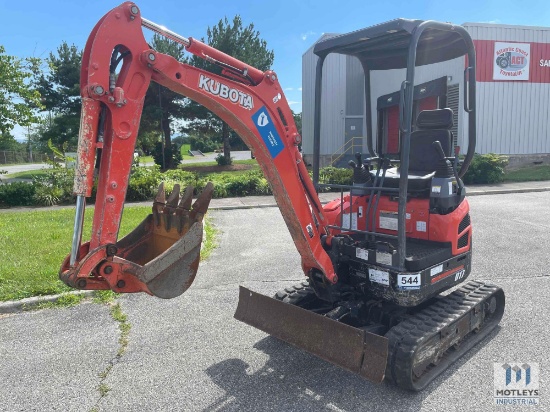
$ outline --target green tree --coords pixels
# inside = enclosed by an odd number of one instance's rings
[[[24,60],[6,54],[4,47],[0,45],[0,133],[2,140],[6,139],[10,136],[9,131],[17,124],[24,126],[28,125],[36,121],[37,117],[34,108],[40,107],[40,94],[33,86],[30,81],[32,74],[31,68],[35,62],[33,58]]]
[[[164,141],[164,145],[158,145],[155,151],[161,150],[160,154],[156,153],[155,159],[159,159],[165,163],[160,165],[165,169],[170,169],[176,167],[179,162],[177,156],[179,148],[172,144],[171,138],[174,121],[183,117],[184,109],[185,97],[166,88],[155,83],[151,83],[145,97],[144,106],[141,121],[138,142],[144,151],[150,150],[154,148],[155,144],[151,145],[152,136],[157,136],[162,135]],[[180,61],[184,61],[184,46],[156,34],[152,38],[151,47],[161,53],[169,55]],[[162,146],[164,147],[164,158],[162,155]],[[179,157],[181,161],[181,154]]]
[[[13,135],[8,131],[0,130],[0,150],[17,151],[21,151],[25,149],[25,145],[17,141]]]
[[[51,139],[56,146],[60,146],[67,142],[69,147],[76,147],[78,139],[78,133],[80,122],[81,103],[80,92],[80,72],[82,53],[74,44],[70,46],[64,41],[57,49],[57,54],[51,53],[46,60],[48,68],[46,72],[36,70],[35,82],[38,90],[42,96],[42,102],[44,106],[44,110],[48,111],[48,126],[41,136],[41,141],[46,142]]]
[[[268,50],[266,41],[260,38],[260,32],[255,29],[252,23],[244,27],[240,16],[236,15],[231,22],[226,18],[220,20],[217,25],[207,29],[207,40],[202,39],[203,42],[262,71],[268,70],[272,66],[274,59],[274,51]],[[226,164],[230,164],[230,153],[231,149],[230,142],[231,130],[227,124],[205,108],[190,100],[186,106],[185,119],[190,123],[183,129],[191,135],[212,136],[221,133]],[[191,61],[194,66],[220,75],[223,68],[194,55]]]
[[[291,110],[293,115],[294,121],[296,125],[297,129],[297,131],[301,136],[302,132],[302,113],[295,113],[295,112]]]

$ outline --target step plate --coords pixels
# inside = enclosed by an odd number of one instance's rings
[[[241,286],[238,306],[234,316],[238,320],[263,331],[290,344],[315,355],[324,360],[355,373],[375,383],[380,383],[384,378],[388,353],[388,339],[341,323],[293,305],[259,294]]]

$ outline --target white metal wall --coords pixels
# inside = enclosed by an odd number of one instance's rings
[[[477,153],[524,154],[550,153],[550,83],[535,83],[524,81],[501,81],[499,82],[477,82],[477,126],[478,143],[475,148]],[[539,27],[511,26],[470,23],[463,24],[474,40],[484,40],[520,42],[550,43],[550,28]],[[535,61],[530,64],[537,64],[537,56],[531,56]]]
[[[550,153],[550,138],[549,134],[550,122],[550,106],[549,102],[550,90],[550,84],[510,82],[484,82],[477,84],[477,128],[478,142],[476,146],[476,153],[525,154]]]
[[[346,98],[345,94],[346,86],[346,58],[342,55],[332,54],[326,58],[323,69],[321,121],[321,154],[333,154],[344,144],[344,125]],[[302,149],[305,154],[313,154],[313,134],[315,91],[315,74],[318,57],[314,54],[312,45],[302,57],[302,134],[303,142]],[[325,34],[318,41],[334,36],[333,34]]]
[[[491,40],[500,41],[523,42],[527,42],[550,43],[550,27],[521,26],[474,23],[464,23],[463,26],[469,33],[474,40]]]

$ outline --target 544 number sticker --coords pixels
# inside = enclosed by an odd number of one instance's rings
[[[397,276],[397,280],[398,282],[397,286],[401,289],[420,289],[421,283],[421,277],[420,273],[416,273],[418,274],[402,274]]]

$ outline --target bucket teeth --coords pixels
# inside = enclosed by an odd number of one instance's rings
[[[161,182],[157,191],[154,201],[155,204],[161,204],[164,206],[166,202],[166,197],[165,193],[164,182]]]
[[[192,206],[192,209],[190,213],[190,220],[191,224],[192,224],[198,221],[202,221],[204,215],[208,209],[213,193],[214,187],[212,183],[208,182],[206,186],[202,192]]]
[[[180,186],[179,184],[175,184],[172,192],[168,198],[166,202],[166,206],[171,209],[175,208],[178,206],[180,190]]]
[[[190,211],[191,207],[194,189],[194,187],[190,185],[185,188],[185,189],[181,198],[181,200],[178,206],[178,209]]]
[[[177,225],[177,229],[180,234],[185,230],[189,229],[189,214],[193,198],[194,188],[193,186],[189,185],[185,189],[178,206],[176,209],[176,216],[178,216]]]
[[[164,183],[160,184],[158,191],[153,204],[153,215],[155,224],[158,228],[163,224],[165,232],[169,232],[172,228],[176,229],[180,235],[184,235],[194,223],[202,221],[204,215],[207,211],[210,201],[212,197],[214,188],[213,184],[209,182],[194,203],[192,204],[194,189],[191,185],[187,186],[180,197],[181,188],[179,184],[175,184],[172,192],[168,198],[166,198]]]
[[[166,205],[163,209],[163,215],[165,230],[169,232],[173,224],[174,217],[174,213],[178,204],[179,199],[180,185],[176,183],[173,188],[172,192],[166,201]]]
[[[160,183],[157,193],[154,199],[153,206],[152,210],[155,223],[157,227],[161,225],[162,220],[161,215],[166,204],[166,197],[165,193],[164,182]]]

